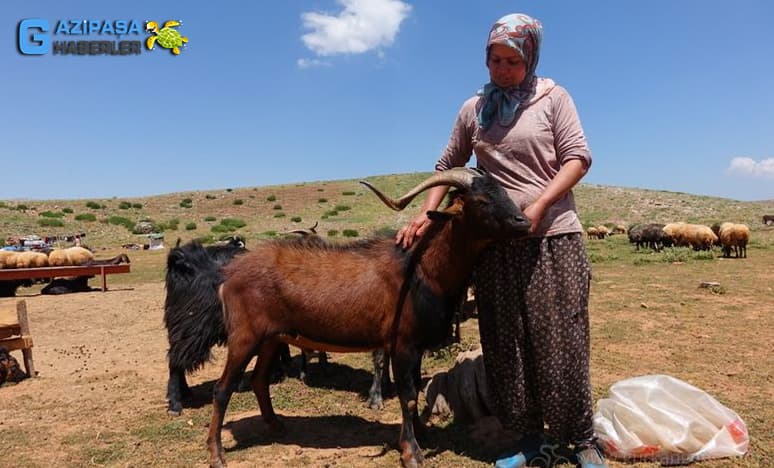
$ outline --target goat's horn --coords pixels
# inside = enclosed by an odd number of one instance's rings
[[[389,198],[377,189],[367,181],[360,181],[360,183],[368,187],[388,206],[396,211],[400,211],[406,207],[418,194],[430,188],[441,185],[452,186],[462,189],[469,189],[475,177],[483,176],[483,171],[478,169],[461,167],[463,168],[454,168],[441,172],[437,172],[426,179],[397,200]]]

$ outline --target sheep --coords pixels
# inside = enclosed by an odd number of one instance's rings
[[[531,224],[500,185],[489,175],[473,169],[458,168],[434,174],[396,201],[391,199],[367,182],[362,182],[393,210],[402,210],[420,193],[434,186],[456,186],[444,211],[428,211],[427,216],[432,222],[427,232],[406,252],[396,245],[393,237],[374,237],[345,244],[304,243],[302,239],[267,241],[224,267],[225,280],[219,290],[228,337],[228,354],[224,370],[213,390],[213,410],[207,438],[210,466],[220,467],[226,465],[221,435],[225,411],[239,378],[251,358],[257,355],[256,369],[252,377],[252,387],[258,401],[263,419],[272,431],[281,431],[283,426],[272,408],[268,380],[269,365],[280,343],[331,351],[354,352],[384,348],[390,357],[402,413],[399,443],[402,464],[415,467],[424,460],[414,432],[422,430],[417,408],[417,387],[420,383],[423,351],[441,343],[448,334],[454,313],[466,291],[469,278],[479,253],[492,241],[525,235]]]
[[[168,359],[169,377],[167,386],[168,414],[176,416],[182,413],[182,400],[191,394],[185,375],[199,368],[211,358],[210,350],[213,346],[226,344],[225,328],[221,313],[221,304],[216,291],[222,281],[221,266],[232,260],[234,256],[247,252],[244,243],[239,237],[232,237],[227,244],[204,247],[195,241],[180,246],[180,239],[168,254],[165,281],[166,295],[164,307],[164,322],[167,332],[169,347],[167,355]]]
[[[48,266],[48,258],[46,254],[40,252],[28,251],[18,252],[18,254],[16,257],[16,268],[35,268],[44,267]]]
[[[598,237],[599,232],[597,228],[595,227],[590,227],[586,229],[587,238],[590,239],[597,239]]]
[[[600,239],[604,239],[608,236],[610,235],[610,231],[607,227],[603,225],[600,225],[596,227],[597,231],[597,238]]]
[[[711,246],[715,244],[718,240],[717,235],[713,232],[711,228],[705,225],[684,223],[683,221],[676,223],[669,223],[664,226],[663,230],[676,246],[689,246],[696,250],[710,250]]]
[[[67,248],[51,250],[48,254],[48,262],[50,266],[73,266],[96,265],[118,264],[123,263],[130,263],[129,257],[123,253],[109,259],[96,259],[94,255],[89,249],[77,246]]]
[[[662,230],[666,225],[655,223],[650,223],[632,226],[628,232],[629,242],[635,244],[637,250],[644,246],[659,252],[663,247],[672,245],[672,239]]]
[[[627,232],[627,227],[621,224],[617,224],[613,229],[613,233],[616,234],[626,234]]]
[[[729,258],[733,248],[736,258],[746,258],[746,250],[749,239],[750,232],[748,226],[744,224],[737,224],[728,222],[724,222],[719,226],[718,233],[718,239],[723,251],[723,257]]]

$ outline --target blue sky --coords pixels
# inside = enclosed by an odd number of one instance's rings
[[[538,72],[566,87],[574,98],[595,159],[585,183],[675,191],[745,200],[774,199],[774,3],[769,0],[728,2],[655,0],[646,2],[473,1],[322,0],[267,2],[133,2],[71,1],[2,2],[0,9],[0,199],[109,198],[338,179],[431,170],[446,142],[460,104],[488,80],[483,54],[488,27],[503,14],[519,11],[539,18],[544,26],[544,40]],[[60,20],[182,20],[179,31],[190,39],[178,57],[161,48],[131,56],[22,55],[17,48],[18,23],[24,18],[44,18],[54,25]],[[51,40],[144,40],[143,30],[139,36],[69,36],[49,34]]]

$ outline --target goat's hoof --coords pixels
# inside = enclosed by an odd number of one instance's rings
[[[401,465],[405,468],[417,468],[424,463],[424,458],[420,455],[416,456],[412,456],[405,458],[407,457],[401,456]]]
[[[176,403],[170,403],[167,411],[168,415],[173,417],[177,417],[181,415],[183,410],[182,403],[178,402]]]
[[[368,399],[367,403],[369,408],[373,410],[382,410],[384,407],[383,400]]]

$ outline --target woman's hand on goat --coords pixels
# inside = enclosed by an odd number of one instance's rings
[[[425,211],[423,211],[410,222],[399,230],[396,235],[395,243],[401,245],[403,249],[408,249],[413,244],[414,240],[422,236],[428,228],[431,222],[427,216]]]

